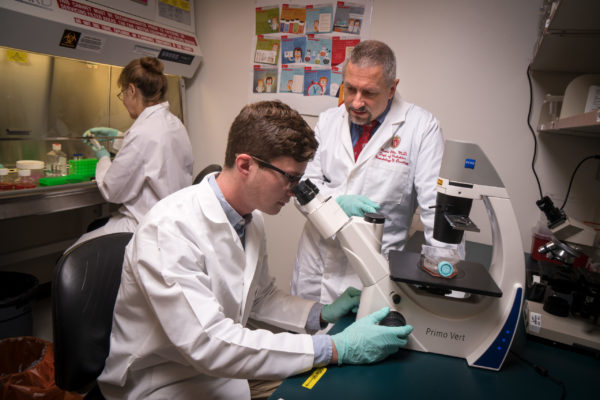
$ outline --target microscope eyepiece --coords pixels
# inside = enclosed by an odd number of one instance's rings
[[[368,212],[364,214],[364,220],[367,222],[377,224],[384,224],[385,222],[385,217],[383,214],[377,213],[368,213]]]
[[[552,201],[548,196],[544,196],[544,197],[536,202],[536,204],[540,210],[544,213],[548,221],[548,227],[551,229],[556,226],[557,226],[566,221],[566,216],[563,210],[556,208]]]
[[[306,180],[299,182],[298,185],[293,188],[292,187],[292,191],[296,197],[300,205],[303,206],[305,205],[315,198],[319,191],[316,185],[312,183],[308,178]]]

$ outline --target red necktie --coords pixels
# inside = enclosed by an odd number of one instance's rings
[[[353,149],[354,151],[355,162],[363,148],[369,140],[374,129],[377,125],[378,121],[374,120],[370,123],[362,126],[362,133],[361,135],[355,144]]]

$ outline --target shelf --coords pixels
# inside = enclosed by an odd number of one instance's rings
[[[600,2],[597,0],[579,0],[573,1],[561,0],[559,5],[552,16],[547,30],[551,32],[564,31],[596,31],[600,30],[600,18],[597,17],[600,15]]]
[[[40,137],[18,136],[0,136],[0,141],[63,141],[80,140],[91,139],[88,137],[81,136],[65,137]],[[107,141],[115,139],[114,137],[95,136],[94,139],[101,141]]]
[[[541,71],[571,72],[582,73],[593,71],[600,71],[600,58],[597,53],[600,40],[600,33],[594,34],[548,34],[543,36],[538,44],[536,53],[531,64],[531,69]]]
[[[600,41],[600,0],[561,0],[550,18],[550,22],[543,32],[537,44],[531,66],[532,70],[585,73],[600,71],[600,58],[597,51]]]
[[[539,127],[539,132],[554,133],[567,134],[590,137],[600,138],[600,110],[595,110],[586,113],[541,124]]]
[[[40,215],[53,213],[85,207],[97,205],[106,204],[106,202],[100,193],[95,181],[77,183],[57,186],[39,187],[32,189],[25,189],[0,192],[0,220],[33,215]]]

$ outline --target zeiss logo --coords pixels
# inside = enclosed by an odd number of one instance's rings
[[[465,158],[465,163],[464,167],[467,168],[474,169],[476,160],[467,158],[466,160]]]

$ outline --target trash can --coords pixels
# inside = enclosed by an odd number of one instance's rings
[[[36,337],[25,336],[23,337],[12,337],[0,340],[0,381],[0,399],[23,400],[80,400],[84,397],[76,393],[66,392],[56,386],[54,378],[54,356],[52,343]]]
[[[38,286],[38,280],[35,276],[25,273],[5,271],[0,271],[0,339],[18,336],[31,336],[33,333],[33,327],[32,306]]]

